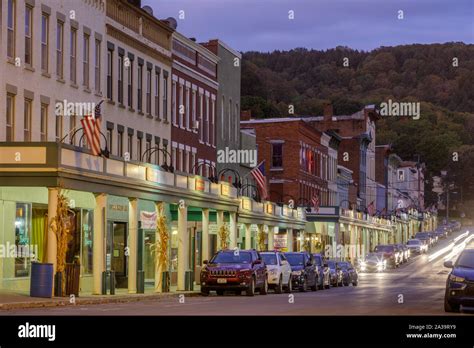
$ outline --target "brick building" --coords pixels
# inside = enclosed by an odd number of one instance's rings
[[[201,45],[177,32],[174,32],[173,37],[172,49],[173,59],[171,97],[171,117],[172,123],[171,138],[172,142],[171,153],[173,165],[177,171],[192,173],[199,173],[207,176],[211,174],[211,170],[216,164],[216,101],[218,88],[217,75],[217,65],[219,58],[213,53]],[[204,162],[207,165],[199,165]]]
[[[241,121],[241,128],[254,130],[257,141],[259,161],[265,160],[265,168],[267,179],[269,184],[270,200],[278,202],[294,199],[295,203],[306,206],[310,205],[311,198],[318,194],[321,206],[337,204],[337,185],[334,193],[328,190],[328,182],[332,179],[335,183],[337,179],[337,159],[329,155],[329,146],[332,136],[320,131],[301,118],[276,118],[268,119]]]

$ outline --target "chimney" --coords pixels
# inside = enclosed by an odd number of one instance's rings
[[[323,113],[324,119],[324,121],[331,121],[333,116],[333,107],[331,103],[328,103],[324,105]]]
[[[249,121],[251,118],[251,110],[242,110],[241,113],[241,118],[240,116],[241,121]]]

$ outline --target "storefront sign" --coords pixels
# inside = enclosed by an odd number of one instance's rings
[[[156,229],[156,224],[157,214],[158,213],[154,212],[141,211],[140,214],[141,228],[144,229]]]
[[[128,206],[124,205],[116,204],[109,204],[109,210],[112,211],[123,212],[127,212],[128,210]]]
[[[203,179],[195,177],[195,190],[203,192],[205,189],[205,181]]]
[[[268,214],[272,214],[272,216],[274,211],[273,208],[273,204],[269,203],[266,206],[266,211]]]
[[[230,186],[229,186],[225,184],[221,184],[221,195],[223,195],[229,197],[230,197]]]
[[[16,164],[20,165],[25,164],[46,164],[46,147],[14,147],[0,147],[0,164]]]
[[[277,249],[287,248],[287,235],[285,234],[275,234],[274,237],[274,248]]]

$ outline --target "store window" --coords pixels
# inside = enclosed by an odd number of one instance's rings
[[[31,205],[26,203],[16,203],[15,230],[15,249],[16,253],[15,262],[15,277],[25,277],[29,275],[29,272],[31,260],[26,253],[22,252],[29,248],[30,244],[31,222]]]
[[[81,218],[82,232],[82,240],[81,244],[82,248],[81,253],[81,258],[82,274],[93,274],[93,210],[82,210]]]

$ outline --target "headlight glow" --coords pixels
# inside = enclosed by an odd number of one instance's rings
[[[449,277],[450,281],[457,282],[464,282],[465,280],[465,278],[459,277],[452,274]]]

